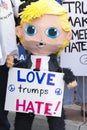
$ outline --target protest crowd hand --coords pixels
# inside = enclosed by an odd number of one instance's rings
[[[14,63],[14,57],[12,55],[8,55],[6,61],[6,66],[10,68],[13,67]]]
[[[68,89],[73,88],[77,86],[77,84],[76,80],[73,81],[67,84],[67,87],[70,88]]]

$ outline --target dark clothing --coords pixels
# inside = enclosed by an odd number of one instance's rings
[[[33,122],[35,115],[32,113],[16,113],[15,124],[15,130],[31,130]],[[47,116],[47,121],[49,126],[49,130],[65,130],[65,125],[64,118],[65,120],[64,109],[62,112],[62,116],[60,117],[55,117]]]
[[[15,130],[31,130],[33,121],[35,115],[32,113],[27,113],[29,114],[25,113],[16,113],[15,124]],[[61,67],[59,67],[59,65],[57,61],[57,56],[55,54],[51,54],[53,55],[50,55],[50,59],[48,65],[49,71],[58,72],[62,72],[64,71],[66,76],[64,78],[68,84],[68,80],[70,82],[71,80],[72,82],[75,77],[71,71],[69,70],[70,75],[68,77],[67,71],[68,73],[67,69],[61,69]],[[49,126],[49,130],[65,130],[65,125],[64,118],[65,120],[64,110],[62,110],[62,114],[61,117],[57,117],[47,116],[47,121]],[[26,60],[26,61],[19,63],[18,67],[27,68],[31,68],[32,64],[31,58],[31,54],[30,56],[29,54]],[[34,70],[36,70],[35,67]]]
[[[8,72],[8,68],[4,65],[2,66],[0,66],[0,130],[9,130],[10,126],[9,122],[7,118],[7,116],[8,112],[4,110],[5,99],[6,91],[7,82]]]

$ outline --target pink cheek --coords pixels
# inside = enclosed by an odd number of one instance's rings
[[[27,38],[25,34],[23,37],[23,41],[25,44],[27,40],[28,42],[28,36]]]

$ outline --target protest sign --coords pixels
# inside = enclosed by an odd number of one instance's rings
[[[86,8],[87,4],[87,1],[85,0],[78,0],[80,1],[74,0],[65,0],[63,4],[64,7],[68,10],[69,14],[69,20],[71,25],[72,31],[72,38],[69,45],[67,46],[61,55],[61,66],[64,67],[70,67],[74,73],[75,75],[80,76],[87,76],[87,6]]]
[[[1,45],[0,46],[0,60],[2,57]]]
[[[15,68],[11,68],[9,72],[7,90],[5,106],[5,110],[7,110],[11,111],[27,113],[32,112],[39,115],[57,116],[61,116],[62,105],[64,89],[63,73],[59,73],[47,71],[34,71],[30,69]]]

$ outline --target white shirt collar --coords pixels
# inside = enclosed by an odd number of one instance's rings
[[[31,55],[31,59],[32,63],[31,69],[35,69],[36,65],[36,60],[37,58],[41,58],[41,63],[40,70],[47,71],[48,69],[48,65],[49,67],[48,63],[50,59],[50,57],[48,56],[41,56]]]

